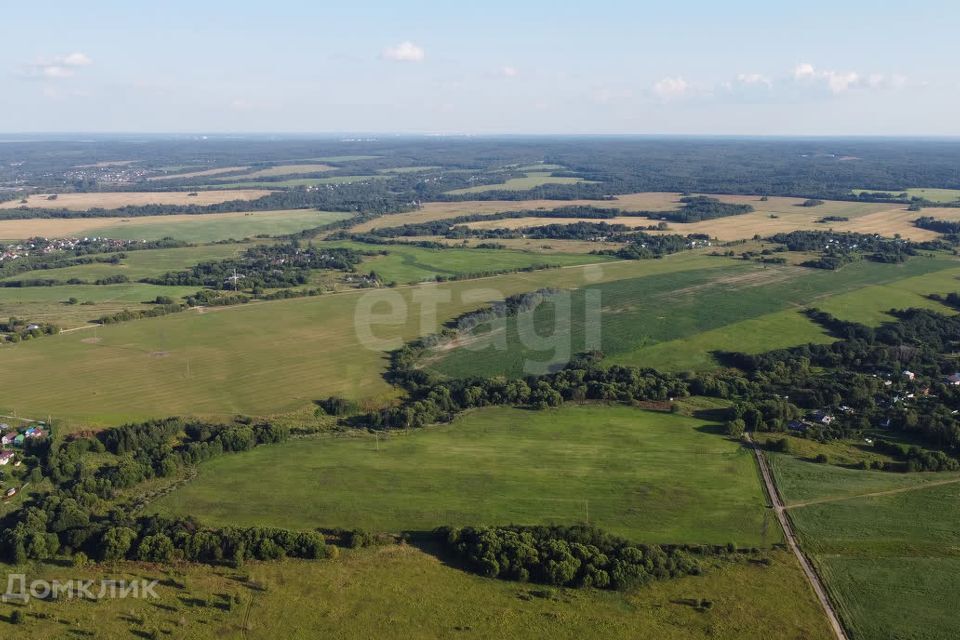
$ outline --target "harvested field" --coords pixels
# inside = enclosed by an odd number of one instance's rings
[[[198,177],[211,176],[241,171],[250,168],[247,166],[236,166],[232,167],[224,167],[195,171],[165,175],[152,176],[147,179],[150,181],[173,179],[184,179]]]
[[[189,192],[115,192],[58,194],[57,198],[53,200],[48,199],[49,194],[39,194],[28,196],[26,205],[19,200],[13,200],[0,203],[0,209],[14,209],[22,207],[35,208],[63,209],[80,211],[97,208],[112,209],[128,206],[140,206],[156,204],[163,205],[209,205],[238,200],[255,200],[272,193],[263,189],[249,189],[245,190],[229,190]],[[194,197],[188,193],[197,193]]]

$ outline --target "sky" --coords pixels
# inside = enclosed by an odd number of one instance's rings
[[[403,0],[377,2],[168,0],[149,3],[90,0],[81,3],[37,0],[0,5],[0,50],[0,132],[313,133],[644,134],[960,136],[960,4],[955,0],[794,2],[729,0],[692,2],[492,0],[476,3]]]

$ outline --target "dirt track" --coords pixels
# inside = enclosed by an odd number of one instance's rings
[[[785,538],[791,550],[797,558],[804,572],[824,610],[835,635],[838,640],[848,640],[848,637],[828,596],[825,588],[809,559],[804,555],[799,546],[791,524],[786,514],[783,502],[777,489],[763,453],[752,439],[748,433],[745,438],[750,444],[754,451],[769,498],[777,518],[784,532]]]

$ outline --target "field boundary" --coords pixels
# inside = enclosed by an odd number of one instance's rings
[[[745,433],[745,438],[753,450],[758,464],[771,505],[784,532],[784,536],[789,547],[799,561],[802,569],[822,606],[837,640],[849,640],[844,628],[828,595],[827,590],[816,571],[812,563],[801,550],[777,488],[762,451],[753,440],[749,433]]]

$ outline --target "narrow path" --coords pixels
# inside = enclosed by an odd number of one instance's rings
[[[794,509],[813,505],[853,500],[863,498],[875,497],[891,495],[922,490],[929,488],[952,484],[960,483],[960,478],[952,478],[954,479],[934,481],[895,489],[845,496],[830,496],[799,502],[784,506],[784,509]]]
[[[745,436],[755,454],[768,495],[776,516],[784,532],[785,538],[791,550],[797,558],[805,574],[824,610],[835,636],[839,640],[848,640],[848,637],[830,600],[823,584],[810,561],[801,550],[798,543],[785,509],[782,499],[777,489],[763,453],[753,440],[748,432]]]

